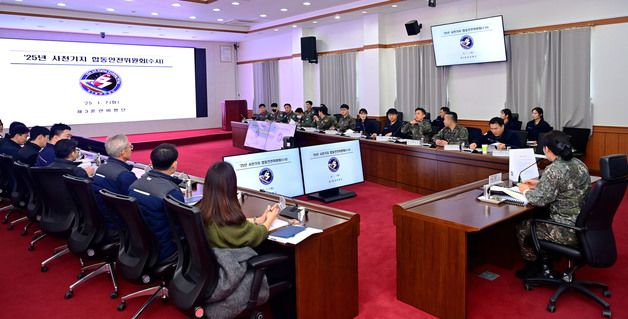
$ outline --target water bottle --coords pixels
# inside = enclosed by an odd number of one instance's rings
[[[97,155],[95,159],[95,163],[97,167],[101,166],[102,162],[101,156],[100,153],[97,153]]]
[[[185,197],[187,198],[191,198],[192,196],[192,180],[188,178],[185,182]]]

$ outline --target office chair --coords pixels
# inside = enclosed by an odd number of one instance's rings
[[[512,117],[511,120],[519,122],[519,113],[512,113]]]
[[[40,192],[44,207],[42,211],[40,225],[41,230],[48,235],[67,240],[72,230],[76,215],[76,208],[69,192],[64,182],[63,175],[67,174],[71,174],[71,170],[67,168],[39,167],[31,167],[30,171],[34,181],[40,188]],[[54,260],[70,252],[67,244],[55,248],[52,256],[41,263],[41,271],[44,272],[48,271],[48,264]],[[33,250],[33,246],[29,246],[29,250]]]
[[[39,219],[41,218],[41,202],[38,197],[39,195],[37,192],[29,170],[30,166],[19,161],[15,161],[13,164],[13,168],[16,179],[18,185],[22,185],[24,189],[24,194],[23,199],[26,212],[26,218],[28,219],[28,223],[24,227],[21,233],[22,236],[27,235],[30,227],[39,223]],[[10,229],[11,225],[9,225]]]
[[[335,118],[337,122],[341,119],[342,115],[340,114],[333,114],[333,115]]]
[[[399,111],[398,112],[398,118],[397,120],[401,122],[403,122],[403,112]]]
[[[425,115],[425,119],[429,121],[431,121],[431,116],[430,112],[427,112]]]
[[[143,312],[148,307],[159,297],[164,301],[168,301],[168,293],[167,282],[172,278],[176,265],[176,260],[158,263],[159,249],[157,240],[145,222],[141,214],[140,209],[135,198],[114,193],[105,189],[100,189],[100,193],[106,205],[123,220],[126,226],[120,232],[120,245],[118,254],[117,271],[127,280],[140,284],[149,284],[157,280],[159,285],[148,288],[123,296],[120,303],[117,307],[118,311],[123,311],[126,307],[127,300],[144,296],[150,296],[132,318],[138,318]]]
[[[76,287],[86,282],[90,279],[100,274],[106,273],[110,276],[114,289],[110,296],[115,299],[118,295],[118,287],[114,273],[115,261],[118,254],[119,246],[119,241],[115,238],[108,238],[107,234],[107,230],[96,202],[91,180],[67,175],[63,176],[66,185],[77,208],[76,213],[76,219],[70,235],[68,239],[68,247],[70,251],[81,259],[82,267],[77,281],[70,286],[64,297],[68,299],[72,298]],[[97,260],[97,263],[85,266],[83,260]]]
[[[574,151],[574,156],[580,158],[584,157],[588,143],[590,135],[591,135],[591,130],[586,128],[563,127],[563,132],[570,136],[570,142],[572,147]]]
[[[204,309],[219,281],[219,267],[216,257],[207,240],[205,227],[201,217],[200,211],[197,207],[189,206],[168,195],[164,200],[169,216],[172,221],[171,225],[180,225],[183,231],[185,240],[176,235],[179,258],[174,276],[168,286],[169,295],[176,306],[185,313],[196,318],[204,318]],[[263,314],[254,310],[258,307],[259,293],[267,268],[280,263],[288,261],[288,256],[273,253],[252,257],[247,261],[248,269],[254,273],[248,301],[245,308],[238,316],[250,315],[254,318],[261,319]],[[283,281],[269,286],[269,298],[291,288],[291,283]]]
[[[474,143],[476,143],[481,139],[482,135],[482,131],[480,128],[470,127],[466,127],[468,132],[468,138],[469,144]]]
[[[510,132],[512,132],[517,135],[518,143],[519,145],[517,146],[524,148],[522,147],[526,147],[527,143],[527,139],[528,133],[527,131],[515,130],[514,130]]]
[[[12,156],[4,154],[0,154],[0,169],[2,173],[3,181],[3,198],[9,202],[8,206],[3,207],[0,211],[7,211],[3,220],[2,223],[5,224],[9,223],[11,215],[15,213],[19,213],[21,208],[23,208],[23,202],[20,202],[18,186],[13,168],[13,160]],[[9,229],[13,229],[13,222],[17,222],[26,221],[26,216],[18,218],[9,225]]]
[[[550,220],[532,220],[531,229],[532,238],[536,251],[540,253],[553,253],[565,256],[570,260],[570,267],[558,278],[531,278],[524,280],[525,290],[531,290],[533,286],[543,284],[551,284],[559,286],[550,299],[546,309],[553,313],[556,309],[556,303],[561,294],[569,289],[574,289],[599,303],[603,308],[603,317],[611,318],[610,305],[600,297],[593,293],[588,288],[601,288],[605,297],[610,297],[610,292],[607,285],[601,283],[581,280],[576,280],[576,270],[584,266],[599,268],[611,267],[615,263],[617,256],[617,251],[612,226],[614,216],[625,194],[628,183],[628,166],[626,154],[604,156],[600,160],[600,171],[603,178],[596,182],[579,215],[574,226],[563,224]],[[579,245],[575,247],[564,245],[550,241],[538,239],[536,235],[536,225],[543,223],[549,224],[574,230],[579,241]]]

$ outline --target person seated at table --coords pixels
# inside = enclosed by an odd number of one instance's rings
[[[62,168],[68,168],[72,170],[71,175],[82,178],[88,178],[93,175],[95,170],[92,166],[83,167],[77,166],[82,163],[76,161],[80,155],[80,151],[77,147],[78,143],[74,140],[64,139],[59,141],[54,145],[56,159],[47,167]]]
[[[551,164],[547,166],[539,180],[528,180],[518,184],[518,188],[525,196],[530,204],[541,207],[546,205],[549,209],[549,220],[574,226],[587,197],[591,190],[591,180],[587,166],[581,161],[573,156],[573,150],[569,140],[569,136],[559,131],[552,131],[539,141],[543,147],[543,152]],[[525,264],[524,268],[515,273],[520,278],[553,275],[551,262],[547,256],[538,256],[531,242],[531,237],[530,219],[523,221],[517,228],[518,241]],[[538,239],[551,241],[567,245],[577,245],[578,240],[574,231],[566,228],[545,223],[537,223],[536,232]]]
[[[376,134],[379,130],[377,123],[377,121],[368,119],[368,112],[365,108],[361,108],[358,113],[356,121],[356,126],[355,131],[364,133],[361,135],[369,136],[373,134]]]
[[[507,108],[505,108],[500,111],[500,118],[503,119],[505,128],[508,130],[519,130],[520,128],[519,123],[513,119],[513,115],[511,110]]]
[[[281,112],[279,112],[278,105],[277,103],[271,103],[271,111],[269,115],[267,120],[277,122],[281,120],[280,116]]]
[[[489,122],[489,131],[485,134],[481,136],[478,140],[473,141],[469,146],[472,150],[476,149],[479,146],[485,144],[495,144],[496,148],[500,150],[508,148],[506,147],[517,148],[521,147],[517,135],[513,132],[505,128],[504,120],[498,117],[493,117]]]
[[[538,141],[540,133],[544,133],[552,131],[553,129],[544,119],[543,113],[543,109],[540,107],[534,107],[531,112],[532,120],[529,121],[526,126],[526,130],[528,133],[527,139],[530,141]]]
[[[267,110],[266,105],[262,103],[258,106],[259,112],[259,113],[255,115],[253,119],[257,121],[264,121],[268,120],[269,114]]]
[[[382,131],[382,135],[392,137],[404,137],[405,135],[401,133],[401,127],[403,126],[403,122],[398,119],[398,112],[395,108],[391,108],[386,111],[387,120],[385,125]]]
[[[4,132],[4,128],[2,120],[0,118],[0,148],[3,142],[5,137]]]
[[[136,175],[132,171],[133,166],[127,163],[132,157],[133,146],[129,141],[127,136],[123,134],[119,134],[107,138],[105,145],[105,149],[109,157],[106,162],[97,168],[93,178],[93,187],[96,192],[96,200],[105,222],[110,236],[114,237],[122,226],[124,225],[116,213],[111,211],[102,199],[98,191],[101,189],[106,189],[112,192],[120,194],[128,194],[130,187],[137,179]]]
[[[30,129],[30,133],[29,142],[24,145],[18,152],[14,159],[30,166],[34,166],[38,157],[39,153],[42,149],[47,143],[49,138],[50,132],[47,128],[40,126],[35,126]]]
[[[72,136],[71,131],[71,127],[62,123],[58,123],[51,126],[50,131],[49,141],[46,145],[40,152],[35,165],[39,167],[47,166],[55,160],[55,145],[58,141],[66,139],[70,139]]]
[[[418,106],[415,110],[415,118],[409,122],[404,123],[401,129],[401,133],[409,136],[415,140],[427,139],[431,132],[432,127],[429,121],[425,119],[426,115],[426,110]]]
[[[445,127],[438,132],[432,139],[438,146],[444,146],[450,144],[466,144],[468,141],[468,130],[461,125],[457,124],[458,117],[456,112],[450,112],[445,115],[444,121]]]
[[[158,263],[166,263],[177,260],[177,249],[176,244],[173,240],[169,219],[166,212],[163,200],[168,194],[181,202],[184,202],[184,197],[179,185],[182,181],[172,175],[176,172],[178,163],[178,152],[175,145],[166,143],[162,143],[151,151],[150,157],[152,169],[132,184],[129,188],[129,196],[136,198],[141,213],[149,228],[153,233],[159,244],[159,250]]]
[[[0,154],[8,155],[15,159],[19,151],[28,139],[30,129],[20,122],[12,122],[10,125],[8,134],[5,138],[0,146]]]
[[[336,118],[333,116],[329,115],[327,107],[323,104],[322,103],[318,110],[318,115],[314,117],[314,121],[318,130],[327,130],[334,129],[337,123]]]
[[[446,114],[450,112],[450,111],[449,107],[441,107],[438,116],[432,121],[431,125],[439,130],[440,130],[445,127],[444,121],[445,117]]]
[[[221,268],[220,273],[240,280],[231,280],[231,284],[227,289],[226,284],[218,285],[219,292],[214,290],[207,311],[210,317],[214,317],[215,312],[220,312],[220,318],[235,317],[245,308],[250,292],[252,273],[246,271],[246,267],[230,267],[224,264],[225,256],[236,256],[245,263],[247,259],[257,254],[253,249],[259,246],[267,239],[271,225],[277,219],[279,212],[278,204],[269,205],[257,216],[247,219],[237,198],[237,179],[236,174],[231,164],[221,161],[212,165],[207,171],[204,182],[203,197],[200,203],[200,209],[206,229],[207,238],[217,257],[218,263]],[[294,302],[287,295],[288,300],[281,298],[270,303],[274,318],[287,318],[290,316],[283,313],[286,308],[283,304]],[[267,280],[269,284],[285,280],[288,272],[284,269],[277,269],[273,267],[266,271]],[[216,295],[224,296],[220,300]],[[264,284],[262,289],[268,289]],[[225,278],[218,278],[220,282]]]
[[[303,112],[303,116],[300,121],[301,127],[315,127],[314,118],[316,114],[314,114],[313,107],[313,102],[309,100],[305,102],[305,111]]]
[[[287,103],[285,104],[284,105],[284,112],[280,112],[278,116],[277,122],[285,123],[289,123],[290,121],[297,122],[297,115],[296,113],[292,111],[292,107],[291,104]]]
[[[342,104],[340,107],[340,112],[341,116],[337,123],[336,127],[338,131],[343,132],[347,130],[348,129],[355,130],[356,126],[356,120],[349,115],[349,106],[346,104]]]

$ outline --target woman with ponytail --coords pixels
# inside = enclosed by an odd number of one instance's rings
[[[575,225],[576,219],[591,189],[591,182],[588,169],[584,163],[578,159],[573,157],[573,152],[568,135],[559,131],[551,131],[540,141],[545,155],[552,163],[547,166],[539,180],[529,180],[518,185],[519,190],[525,195],[530,204],[537,206],[548,206],[549,219],[559,223]],[[540,259],[532,245],[530,237],[530,220],[524,220],[517,229],[517,235],[522,255],[527,265],[517,273],[517,277],[524,278],[541,275],[548,276],[553,276],[550,261],[545,257]],[[567,245],[577,245],[577,239],[574,231],[563,227],[538,222],[536,232],[539,239],[552,241]]]

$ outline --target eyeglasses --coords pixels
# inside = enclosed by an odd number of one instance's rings
[[[127,147],[131,150],[135,149],[134,148],[133,144],[129,143]]]

